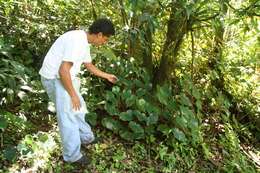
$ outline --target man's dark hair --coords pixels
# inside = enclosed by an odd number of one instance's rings
[[[89,28],[88,32],[91,34],[98,34],[100,32],[104,35],[109,37],[110,36],[115,34],[115,31],[113,23],[108,19],[104,18],[99,19],[95,20]]]

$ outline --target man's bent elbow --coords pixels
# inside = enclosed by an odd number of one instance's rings
[[[58,72],[59,74],[59,76],[63,76],[63,75],[65,72],[65,70],[62,65],[61,65]]]
[[[58,72],[60,76],[62,76],[67,73],[69,73],[70,69],[72,66],[72,64],[70,63],[64,62],[60,65],[59,70]]]

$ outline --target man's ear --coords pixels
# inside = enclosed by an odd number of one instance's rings
[[[98,34],[98,37],[102,37],[103,35],[102,31],[101,33],[100,31]]]

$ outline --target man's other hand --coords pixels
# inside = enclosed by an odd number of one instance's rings
[[[78,96],[79,95],[73,95],[75,96],[71,96],[72,106],[72,108],[76,111],[80,110],[81,106],[80,100]]]

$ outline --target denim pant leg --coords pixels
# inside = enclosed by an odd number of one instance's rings
[[[73,162],[79,159],[82,155],[80,151],[80,147],[81,143],[89,143],[94,140],[94,136],[92,131],[89,125],[85,121],[85,114],[88,113],[84,100],[80,94],[79,90],[80,88],[80,81],[77,79],[73,80],[73,85],[78,95],[79,95],[82,107],[80,111],[74,111],[72,108],[71,99],[67,92],[64,88],[60,80],[56,79],[47,79],[42,76],[41,80],[44,87],[51,101],[55,102],[57,113],[57,117],[60,134],[62,142],[63,154],[64,161]]]
[[[73,84],[80,99],[81,105],[81,109],[80,111],[76,111],[75,114],[76,117],[78,122],[80,134],[80,138],[82,143],[87,144],[91,143],[94,139],[94,135],[92,131],[90,126],[89,125],[85,120],[85,114],[89,113],[88,112],[87,107],[86,109],[86,104],[84,100],[79,91],[80,91],[80,80],[76,78],[77,79],[73,80]]]
[[[73,162],[81,158],[82,156],[80,149],[81,142],[80,139],[79,128],[78,124],[77,119],[72,108],[71,99],[69,95],[63,86],[60,80],[55,80],[56,96],[56,103],[57,117],[60,134],[62,143],[63,151],[63,156],[64,160],[69,162]]]
[[[72,82],[75,89],[80,99],[81,105],[81,109],[78,111],[73,110],[70,97],[59,80],[55,80],[56,94],[56,101],[57,117],[62,141],[63,149],[63,154],[64,160],[69,162],[73,162],[79,159],[82,155],[80,151],[81,142],[88,143],[94,140],[94,136],[89,125],[85,121],[85,115],[87,112],[86,106],[84,100],[79,92],[80,84],[79,79],[74,79]]]
[[[89,125],[85,120],[85,113],[78,113],[74,116],[76,116],[78,123],[79,127],[80,139],[83,144],[88,144],[92,142],[95,138],[90,126]],[[85,102],[84,101],[82,98],[81,104]]]

